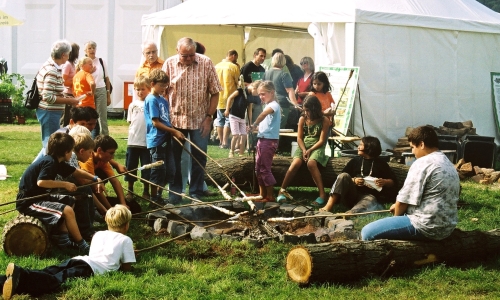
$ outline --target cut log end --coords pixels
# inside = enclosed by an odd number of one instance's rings
[[[289,251],[286,260],[286,269],[288,277],[293,281],[302,284],[308,284],[312,273],[312,259],[307,249],[301,246],[297,246]]]

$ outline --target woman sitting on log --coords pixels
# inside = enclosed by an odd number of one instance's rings
[[[380,141],[375,137],[368,136],[363,137],[358,147],[358,156],[350,160],[344,168],[342,173],[338,176],[332,188],[328,202],[320,211],[331,211],[334,205],[340,201],[346,206],[350,208],[349,212],[356,213],[374,210],[379,203],[388,203],[393,201],[396,194],[397,180],[395,175],[392,170],[386,162],[379,158],[382,151]]]
[[[417,159],[411,166],[404,184],[397,196],[396,201],[390,209],[394,216],[378,220],[368,224],[361,230],[362,240],[388,239],[409,240],[440,240],[449,236],[455,228],[458,220],[457,211],[457,204],[459,197],[460,186],[458,174],[450,160],[438,148],[438,141],[437,134],[431,126],[421,126],[412,130],[408,137],[412,151]]]

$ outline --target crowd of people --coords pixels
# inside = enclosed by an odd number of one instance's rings
[[[163,60],[158,57],[158,47],[152,42],[143,43],[144,62],[137,71],[134,83],[136,98],[130,105],[127,120],[130,124],[125,166],[113,160],[118,144],[109,134],[106,117],[106,108],[110,103],[110,84],[105,62],[96,56],[96,42],[85,43],[85,57],[77,62],[79,46],[63,40],[53,44],[51,56],[37,74],[37,83],[42,99],[36,113],[41,126],[42,148],[37,158],[25,171],[20,181],[16,207],[19,212],[39,219],[50,231],[52,241],[62,249],[75,249],[86,255],[75,257],[59,265],[40,270],[27,270],[13,264],[8,265],[6,275],[1,277],[4,299],[8,299],[17,292],[35,295],[53,291],[69,278],[89,276],[119,269],[128,270],[135,259],[132,242],[126,235],[131,217],[129,202],[134,192],[134,184],[138,179],[135,168],[153,163],[151,170],[142,170],[143,188],[142,196],[159,205],[180,203],[188,180],[190,197],[198,199],[209,194],[204,179],[207,147],[213,124],[223,148],[229,148],[229,158],[243,153],[247,142],[247,133],[257,132],[255,172],[259,187],[259,202],[277,201],[281,203],[293,198],[286,189],[302,165],[306,165],[320,193],[312,203],[322,212],[331,211],[336,204],[343,203],[352,213],[361,212],[379,204],[395,202],[391,207],[394,217],[382,219],[366,225],[361,232],[362,240],[387,239],[437,240],[449,237],[457,222],[456,204],[459,192],[458,175],[450,161],[438,149],[437,135],[432,128],[424,126],[415,128],[408,137],[413,152],[418,159],[411,167],[402,189],[398,193],[396,177],[387,163],[380,159],[381,145],[376,137],[364,136],[358,147],[358,157],[352,159],[337,178],[327,197],[320,172],[326,165],[325,145],[332,127],[335,108],[328,77],[322,72],[314,72],[314,61],[309,57],[301,58],[299,67],[280,49],[274,49],[271,58],[266,62],[266,49],[255,49],[253,58],[240,69],[237,63],[238,53],[231,49],[221,62],[214,65],[210,58],[200,53],[206,51],[202,45],[187,37],[177,41],[177,54]],[[275,180],[271,169],[273,157],[278,147],[280,130],[290,125],[296,126],[298,146],[276,199],[274,193]],[[94,233],[93,222],[98,215],[104,216],[109,231]],[[115,192],[118,204],[105,197],[103,180],[109,181]],[[113,169],[126,174],[127,196],[115,174]],[[163,198],[162,191],[168,184],[170,192],[167,198]],[[193,162],[183,149],[190,145]],[[234,137],[229,145],[229,131]],[[60,188],[60,193],[47,192]]]

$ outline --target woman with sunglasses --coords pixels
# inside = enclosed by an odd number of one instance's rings
[[[393,202],[397,193],[397,180],[395,175],[389,165],[379,157],[382,151],[380,141],[375,137],[368,136],[363,137],[358,147],[358,156],[350,160],[344,168],[342,173],[338,176],[332,187],[327,204],[319,211],[331,211],[334,205],[340,202],[350,209],[348,212],[355,213],[373,210],[380,203],[389,203]]]
[[[296,101],[301,104],[310,91],[311,76],[314,72],[314,60],[310,57],[303,57],[300,61],[300,66],[304,74],[297,82],[297,86],[295,91],[298,96]]]

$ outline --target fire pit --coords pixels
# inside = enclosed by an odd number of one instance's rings
[[[260,246],[266,242],[273,240],[292,244],[325,242],[337,240],[358,239],[359,234],[355,229],[352,221],[339,218],[329,213],[317,213],[309,206],[275,203],[269,202],[267,203],[257,203],[258,213],[242,215],[238,219],[214,226],[209,225],[227,219],[227,215],[208,205],[203,205],[188,207],[170,208],[171,212],[165,210],[151,213],[147,215],[148,223],[156,232],[166,231],[173,237],[190,232],[191,239],[198,240],[224,239],[244,241]],[[247,210],[242,202],[227,202],[217,204],[217,206],[239,213]],[[288,221],[273,222],[271,218],[280,218],[294,218]]]

